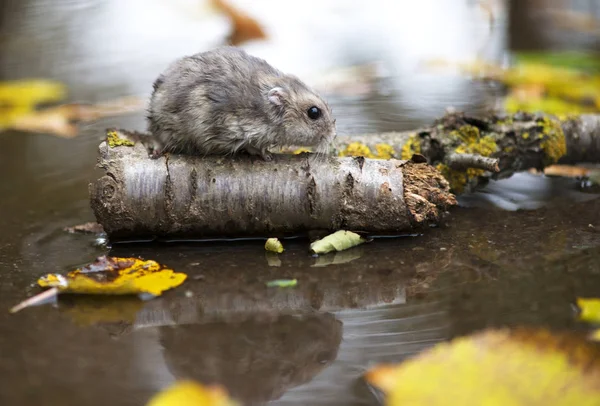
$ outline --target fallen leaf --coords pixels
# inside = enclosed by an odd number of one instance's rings
[[[26,106],[30,108],[42,103],[57,102],[65,98],[66,94],[66,88],[62,83],[54,81],[41,79],[26,79],[20,80],[0,82],[0,106]]]
[[[366,242],[364,238],[357,234],[349,231],[340,230],[321,239],[313,242],[310,246],[311,251],[317,254],[323,254],[335,251],[342,251]]]
[[[10,129],[28,132],[44,133],[66,138],[72,138],[78,135],[78,128],[76,123],[93,121],[103,117],[127,114],[142,110],[145,102],[136,97],[126,97],[93,105],[89,104],[66,104],[41,110],[34,110],[33,106],[9,111],[0,122],[0,130]]]
[[[284,250],[282,243],[276,238],[268,238],[265,244],[265,250],[268,251],[278,253],[282,253]]]
[[[65,276],[58,274],[48,274],[38,279],[38,286],[45,288],[50,288],[54,294],[65,293],[104,295],[126,295],[130,294],[159,296],[164,291],[180,285],[188,276],[183,273],[177,273],[163,266],[152,260],[145,261],[137,258],[122,258],[101,256],[94,262],[84,267],[70,272]],[[11,312],[15,312],[37,303],[48,296],[49,292],[44,292],[27,300],[12,308]]]
[[[600,299],[596,298],[577,298],[577,305],[580,309],[579,320],[589,322],[600,323]]]
[[[266,283],[267,287],[281,287],[279,288],[293,287],[297,285],[297,279],[280,279],[278,280],[273,280]]]
[[[424,405],[431,406],[453,404],[466,406],[475,405],[546,405],[553,406],[564,405],[595,406],[600,405],[600,353],[596,347],[584,340],[565,334],[552,334],[545,330],[520,329],[516,330],[490,330],[470,336],[456,339],[449,343],[440,344],[396,366],[385,365],[371,369],[365,376],[366,380],[386,394],[386,405],[396,406],[405,405]]]
[[[246,14],[233,6],[228,1],[222,0],[212,0],[212,5],[229,17],[232,23],[232,29],[227,41],[232,45],[239,45],[248,41],[267,38],[266,33],[256,20]]]
[[[572,177],[585,177],[589,175],[592,169],[578,166],[564,165],[552,165],[542,169],[545,175],[555,176]]]
[[[150,399],[146,406],[237,406],[238,403],[229,398],[225,390],[219,386],[205,386],[195,382],[186,380],[177,382],[170,387],[160,392]]]
[[[176,273],[152,260],[145,261],[137,258],[122,258],[101,256],[93,263],[87,266],[68,273],[66,277],[58,274],[49,274],[39,279],[38,284],[42,287],[56,287],[62,292],[84,294],[132,294],[147,293],[157,296],[164,291],[180,285],[186,279],[187,275],[182,273]]]
[[[600,341],[600,329],[597,329],[593,331],[592,332],[588,337],[590,340],[595,341]]]

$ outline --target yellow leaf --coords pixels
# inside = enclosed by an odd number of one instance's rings
[[[593,341],[600,341],[600,329],[595,329],[588,337],[589,339]]]
[[[146,261],[135,258],[121,258],[104,256],[98,258],[95,262],[85,267],[68,273],[66,277],[58,274],[49,274],[39,279],[38,284],[42,287],[56,287],[60,292],[84,294],[98,294],[115,295],[149,293],[156,296],[167,290],[180,285],[186,279],[187,275],[182,273],[176,273],[172,270],[164,267],[156,262],[151,260]]]
[[[144,102],[136,97],[126,97],[112,100],[94,105],[86,104],[66,104],[35,111],[34,105],[11,105],[9,101],[5,101],[7,108],[0,110],[0,130],[11,129],[28,132],[45,133],[65,138],[71,138],[78,135],[78,128],[75,122],[90,122],[106,116],[113,116],[135,112],[143,109]],[[0,106],[3,102],[0,97]]]
[[[282,243],[276,238],[268,238],[265,244],[265,250],[271,252],[282,253],[284,250]]]
[[[577,298],[577,305],[580,309],[579,320],[584,321],[600,323],[600,299],[594,298]]]
[[[66,94],[66,88],[62,83],[49,80],[42,80],[31,79],[27,80],[18,80],[14,81],[0,82],[0,105],[35,107],[34,106],[41,103],[57,102],[65,98]]]
[[[354,247],[366,241],[359,235],[350,231],[340,230],[327,236],[322,239],[315,241],[310,245],[310,249],[317,254],[323,254],[335,251],[342,251]]]
[[[206,387],[192,381],[181,381],[176,383],[172,386],[154,396],[145,406],[238,406],[237,402],[230,399],[223,388],[216,386]]]
[[[368,382],[380,388],[386,395],[386,405],[432,406],[453,404],[464,406],[478,405],[497,406],[537,405],[562,406],[600,406],[600,351],[590,343],[567,335],[554,335],[544,330],[511,330],[489,330],[488,331],[439,345],[393,368],[387,365],[370,370],[365,377]]]

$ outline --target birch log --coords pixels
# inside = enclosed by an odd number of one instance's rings
[[[282,236],[316,230],[332,231],[342,229],[382,234],[406,232],[438,222],[450,206],[457,203],[449,190],[449,183],[430,165],[409,160],[377,160],[358,157],[330,157],[317,161],[308,158],[308,154],[292,155],[279,154],[270,162],[246,156],[230,157],[199,157],[168,155],[155,160],[148,158],[146,150],[135,133],[112,130],[99,148],[99,166],[105,173],[90,185],[91,205],[97,219],[112,241],[136,239],[196,239],[218,237],[265,236]],[[128,140],[136,142],[133,146],[122,145]]]

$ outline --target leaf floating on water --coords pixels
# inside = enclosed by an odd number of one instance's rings
[[[466,406],[485,405],[569,405],[591,406],[600,404],[600,351],[590,343],[567,335],[553,335],[545,330],[523,330],[491,330],[467,337],[458,338],[449,343],[441,344],[395,367],[387,365],[369,370],[365,377],[368,382],[382,390],[386,395],[386,405],[396,406],[405,405],[447,405],[451,398],[453,404]]]
[[[238,406],[238,403],[229,398],[225,390],[219,386],[205,386],[192,381],[179,381],[170,387],[160,392],[150,399],[146,406]]]
[[[265,244],[265,250],[270,252],[281,253],[285,250],[284,249],[282,243],[276,238],[268,238]]]
[[[594,298],[577,298],[577,305],[580,309],[579,320],[584,321],[596,323],[600,323],[600,299]]]
[[[317,254],[323,254],[335,251],[342,251],[348,249],[366,242],[364,238],[357,234],[350,231],[340,230],[321,239],[313,242],[310,246],[311,251]]]
[[[135,294],[149,294],[157,296],[164,291],[180,285],[186,279],[187,275],[182,273],[176,273],[152,260],[145,261],[137,258],[123,258],[102,256],[90,265],[73,271],[64,276],[57,274],[49,274],[39,279],[38,284],[42,287],[56,287],[61,292],[68,293],[114,295]]]
[[[282,288],[293,287],[297,286],[297,279],[280,279],[278,280],[273,280],[266,283],[267,287],[278,287]]]
[[[177,273],[163,266],[152,260],[145,261],[137,258],[125,258],[101,256],[94,262],[84,267],[70,272],[65,276],[58,274],[48,274],[38,279],[38,286],[50,289],[54,294],[61,293],[89,294],[94,295],[123,295],[136,294],[141,298],[159,296],[162,292],[178,286],[185,281],[187,275],[183,273]],[[44,292],[31,298],[12,308],[10,312],[15,312],[44,300],[49,293]]]

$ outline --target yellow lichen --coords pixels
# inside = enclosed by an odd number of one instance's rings
[[[495,140],[490,136],[481,136],[478,128],[470,125],[465,125],[456,130],[451,132],[450,136],[460,140],[462,142],[455,150],[455,152],[460,154],[469,153],[478,154],[482,156],[491,156],[497,149],[497,145]]]
[[[383,143],[379,143],[381,144],[376,144],[375,146],[377,153],[377,158],[382,159],[390,159],[394,157],[396,153],[394,149],[391,145]]]
[[[401,159],[405,160],[409,160],[415,154],[421,154],[421,145],[417,136],[417,134],[412,134],[402,148],[401,155]]]
[[[113,148],[117,146],[133,146],[136,144],[135,143],[131,141],[126,139],[120,138],[117,132],[113,130],[109,130],[108,132],[107,130],[107,142],[110,147]]]
[[[436,164],[436,168],[449,183],[452,191],[456,193],[461,193],[463,192],[468,181],[468,177],[467,173],[460,171],[454,170],[444,164]]]
[[[340,151],[339,156],[362,156],[366,158],[375,158],[375,155],[371,151],[368,146],[362,143],[358,142],[354,142],[349,144],[344,150]]]
[[[525,132],[521,135],[523,139],[527,140],[530,136],[529,132]]]
[[[540,146],[546,155],[545,164],[548,165],[555,163],[564,155],[565,155],[567,150],[565,137],[559,121],[551,119],[547,117],[544,117],[537,122],[542,126],[542,131],[543,137]]]

